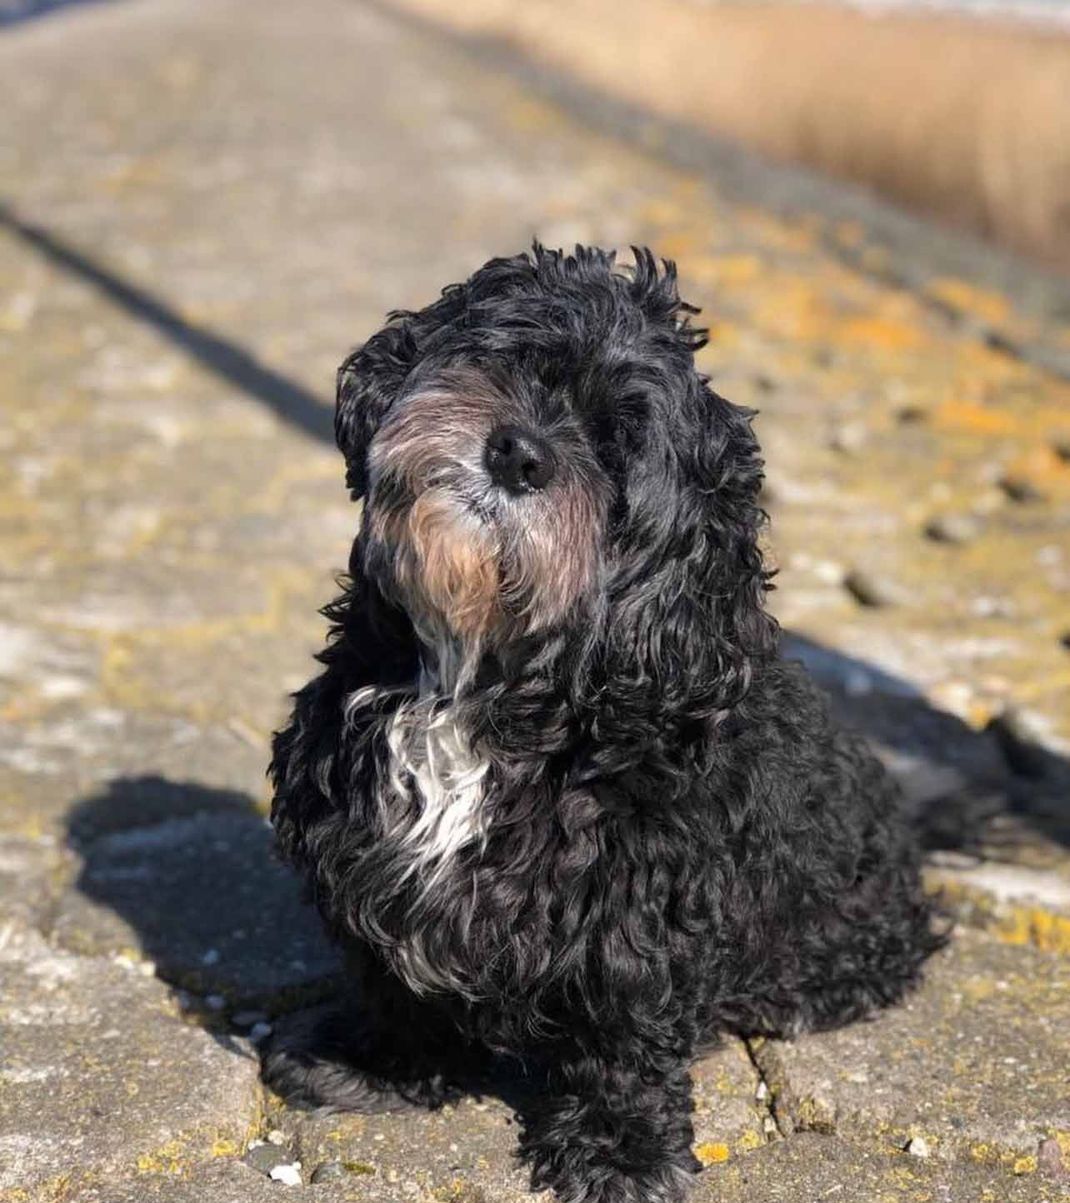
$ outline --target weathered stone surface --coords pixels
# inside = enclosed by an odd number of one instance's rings
[[[935,1159],[866,1149],[832,1137],[802,1132],[790,1140],[775,1142],[743,1159],[705,1170],[692,1196],[696,1203],[815,1203],[827,1200],[845,1203],[1060,1203],[1067,1198],[1065,1183],[1034,1171],[1018,1176],[974,1164],[952,1166]]]
[[[0,813],[0,829],[23,836],[71,837],[76,843],[95,831],[147,820],[136,813],[136,806],[143,804],[147,813],[162,809],[165,818],[171,811],[156,800],[156,788],[141,790],[130,805],[127,782],[150,778],[158,782],[195,782],[202,792],[234,791],[259,801],[266,799],[265,769],[269,756],[265,737],[236,722],[211,727],[182,717],[133,709],[95,708],[71,709],[67,702],[64,707],[20,722],[0,720],[0,795],[5,801]]]
[[[410,1184],[392,1186],[373,1176],[347,1173],[340,1179],[310,1187],[305,1178],[301,1187],[289,1187],[269,1179],[239,1162],[227,1158],[210,1165],[200,1166],[181,1176],[140,1175],[133,1179],[97,1184],[79,1190],[74,1203],[283,1203],[306,1199],[313,1203],[453,1203],[491,1203],[490,1198],[462,1195],[431,1195]]]
[[[272,833],[263,818],[231,807],[103,835],[88,846],[81,875],[60,900],[54,927],[55,937],[64,947],[89,956],[136,950],[155,965],[160,976],[197,994],[221,994],[232,1007],[292,1005],[337,972],[338,959],[326,940],[317,914],[300,902],[298,878],[272,855]]]
[[[18,921],[24,926],[45,925],[65,880],[71,874],[73,858],[65,856],[52,837],[9,836],[0,834],[0,926],[7,922]]]
[[[960,922],[980,927],[1011,944],[1032,944],[1047,952],[1070,955],[1070,851],[1059,840],[1045,837],[1016,816],[1002,815],[994,817],[981,830],[973,854],[950,852],[931,856],[924,875],[929,889],[939,892],[942,905]]]
[[[0,1082],[0,1190],[37,1189],[102,1173],[173,1172],[223,1151],[238,1152],[260,1119],[261,1100],[257,1061],[246,1043],[232,1039],[223,1044],[207,1032],[182,1022],[166,988],[133,966],[54,951],[35,933],[10,928],[0,950],[0,1044],[4,1051]]]
[[[964,932],[930,964],[923,987],[904,1003],[870,1021],[833,1032],[805,1036],[794,1042],[769,1041],[755,1044],[756,1059],[772,1091],[778,1124],[786,1131],[814,1130],[876,1141],[883,1147],[903,1148],[912,1136],[923,1137],[936,1157],[1024,1167],[1034,1163],[1041,1141],[1070,1132],[1070,1041],[1070,961],[1025,947],[1009,946],[978,933]]]
[[[758,1148],[768,1139],[769,1107],[760,1097],[761,1082],[745,1046],[739,1040],[727,1039],[724,1046],[696,1063],[692,1070],[694,1111],[695,1153],[704,1164],[715,1164]]]
[[[78,1203],[269,1203],[281,1203],[280,1186],[230,1157],[197,1168],[182,1176],[141,1174],[129,1179],[104,1181],[82,1187],[78,1193]]]
[[[975,1165],[952,1165],[902,1154],[880,1153],[816,1134],[801,1134],[791,1141],[775,1142],[742,1159],[709,1168],[695,1179],[691,1197],[697,1203],[813,1203],[817,1200],[843,1200],[847,1203],[1063,1203],[1066,1188],[1060,1180],[1041,1171],[1017,1177]],[[265,1203],[285,1197],[278,1186],[240,1164],[229,1161],[195,1169],[181,1179],[140,1176],[135,1180],[84,1189],[78,1193],[78,1203]],[[547,1197],[525,1193],[490,1194],[461,1180],[442,1188],[425,1189],[414,1179],[388,1182],[378,1175],[353,1171],[298,1194],[323,1203],[526,1203]]]
[[[404,1197],[455,1199],[469,1203],[526,1203],[533,1198],[550,1200],[551,1195],[530,1195],[527,1175],[515,1158],[518,1129],[512,1108],[495,1097],[467,1098],[434,1112],[411,1110],[376,1116],[339,1115],[320,1117],[287,1112],[278,1119],[309,1175],[324,1163],[343,1162],[351,1177]],[[333,1182],[326,1190],[329,1196],[337,1188]]]
[[[211,815],[257,817],[260,809],[251,797],[237,790],[216,788],[197,780],[178,781],[158,775],[136,775],[110,780],[104,789],[81,801],[67,814],[67,829],[70,845],[84,852],[101,836],[195,817]]]

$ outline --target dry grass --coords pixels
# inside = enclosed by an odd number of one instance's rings
[[[737,140],[776,159],[803,163],[864,185],[916,209],[965,226],[1048,263],[1070,269],[1070,37],[1030,27],[947,16],[895,14],[871,16],[829,5],[739,4],[702,5],[680,0],[396,0],[397,5],[466,32],[503,38],[530,57],[567,72],[604,92]]]

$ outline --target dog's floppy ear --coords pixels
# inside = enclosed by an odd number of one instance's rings
[[[397,312],[390,315],[389,324],[347,357],[338,371],[334,426],[336,441],[346,460],[346,484],[354,496],[362,495],[366,488],[366,459],[369,444],[387,411],[395,399],[416,358],[416,345],[412,333],[412,314]]]
[[[707,548],[693,565],[688,587],[702,603],[703,626],[710,637],[710,683],[725,705],[732,705],[747,691],[754,662],[774,653],[778,635],[777,622],[766,612],[765,601],[771,575],[764,565],[760,539],[766,519],[759,497],[764,474],[760,448],[751,426],[755,412],[732,403],[710,390],[704,377],[695,378],[695,389],[699,399],[699,428],[689,453],[682,456],[685,487],[695,499],[697,546]]]
[[[708,718],[733,707],[747,690],[756,661],[773,653],[777,626],[763,606],[768,583],[758,540],[764,519],[758,500],[763,465],[750,423],[752,415],[709,390],[702,378],[694,374],[674,410],[676,422],[670,438],[661,440],[661,454],[649,460],[643,473],[633,480],[608,619],[606,664],[613,679],[598,697],[601,707],[621,706],[618,722],[626,731],[641,716]]]

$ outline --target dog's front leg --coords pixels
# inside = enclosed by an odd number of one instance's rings
[[[296,1015],[281,1024],[264,1051],[263,1080],[278,1094],[295,1104],[336,1110],[372,1113],[413,1105],[435,1108],[460,1096],[459,1081],[477,1075],[483,1066],[483,1051],[466,1040],[443,1011],[414,997],[367,951],[355,945],[348,950],[349,993],[332,1004]]]
[[[684,1059],[627,1046],[618,1056],[591,1054],[574,1047],[550,1069],[548,1094],[533,1104],[525,1119],[520,1151],[532,1167],[533,1186],[552,1189],[564,1203],[675,1203],[684,1197],[691,1175],[701,1167],[691,1154],[691,1084]]]

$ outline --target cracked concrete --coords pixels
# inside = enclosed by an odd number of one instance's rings
[[[521,249],[536,231],[547,241],[645,242],[680,259],[685,294],[705,307],[713,337],[702,363],[724,393],[761,409],[780,617],[841,715],[873,739],[942,850],[927,870],[964,928],[910,1005],[861,1028],[750,1049],[732,1041],[695,1069],[697,1199],[1058,1200],[1070,1191],[1070,1119],[1066,1116],[1070,681],[1070,385],[1012,346],[1070,347],[1066,322],[1030,304],[1035,282],[1024,268],[998,293],[970,251],[955,252],[962,275],[933,277],[930,233],[889,263],[868,227],[782,204],[767,205],[739,163],[681,164],[592,111],[552,80],[515,75],[498,56],[395,18],[389,5],[333,0],[298,7],[271,0],[121,0],[67,8],[0,33],[0,96],[11,119],[0,157],[0,450],[10,471],[0,477],[0,954],[7,984],[0,1008],[0,1199],[5,1203],[257,1203],[288,1189],[243,1162],[252,1141],[278,1140],[317,1199],[422,1202],[526,1199],[510,1106],[491,1096],[440,1113],[325,1120],[287,1111],[259,1089],[252,1036],[329,988],[336,964],[286,874],[268,858],[266,744],[324,631],[316,610],[331,594],[355,524],[328,431],[333,368],[392,306],[420,304],[491,255]]]

